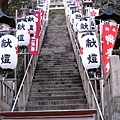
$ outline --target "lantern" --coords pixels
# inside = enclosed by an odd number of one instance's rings
[[[0,63],[0,67],[3,69],[14,69],[16,67],[18,59],[17,60],[18,56],[16,53],[16,51],[10,49],[10,50],[5,49],[5,50],[0,53],[0,60],[1,58]]]
[[[74,20],[76,16],[76,12],[74,12],[75,13],[72,13],[70,18],[70,22],[73,26],[74,23]]]
[[[85,3],[89,4],[94,2],[91,0],[83,0],[84,5]]]
[[[87,32],[83,33],[79,33],[78,36],[78,40],[80,44],[80,52],[83,64],[86,69],[98,68],[100,64],[100,56],[99,45],[98,40],[95,34],[96,33],[90,32]]]
[[[74,5],[70,5],[68,8],[68,10],[67,14],[69,17],[70,18],[73,11],[75,11],[76,7]]]
[[[29,15],[28,17],[27,15],[27,20],[30,26],[30,34],[35,34],[36,32],[36,24],[37,18],[33,15]]]
[[[2,50],[8,48],[16,49],[17,45],[18,45],[18,41],[16,37],[12,35],[5,35],[1,37],[0,40],[0,50]]]
[[[90,30],[90,18],[81,18],[77,25],[77,31],[80,32],[87,30]]]
[[[21,46],[25,46],[29,45],[30,37],[30,26],[27,22],[23,21],[17,23],[17,26],[16,30],[17,28],[16,36],[18,40],[18,45]]]
[[[2,31],[7,30],[11,29],[12,28],[8,25],[3,23],[0,23],[0,30],[4,30]]]
[[[77,25],[79,22],[82,15],[81,13],[77,12],[74,13],[74,18],[73,29],[76,33],[77,30]]]
[[[11,35],[5,35],[1,37],[0,40],[0,52],[1,50],[0,55],[0,67],[3,69],[14,69],[16,67],[17,63],[18,53],[18,49],[17,44],[18,46],[18,41],[16,37]]]

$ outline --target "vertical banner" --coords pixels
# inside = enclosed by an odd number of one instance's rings
[[[44,20],[44,15],[45,11],[43,10],[42,9],[40,13],[41,19],[41,24]]]
[[[39,48],[40,38],[40,30],[41,22],[41,18],[40,13],[41,15],[40,11],[35,11],[34,15],[37,19],[36,20],[36,34],[35,32],[34,37],[33,35],[30,39],[30,51],[29,51],[31,55],[33,55],[37,56],[39,52]]]
[[[106,75],[108,72],[110,67],[109,64],[109,59],[112,54],[112,50],[113,50],[116,39],[118,32],[118,26],[117,25],[115,26],[110,26],[109,24],[105,24],[103,25],[102,38],[103,42],[102,47],[102,55],[104,66],[104,70]]]

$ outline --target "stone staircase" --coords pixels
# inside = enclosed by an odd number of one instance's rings
[[[79,74],[79,73],[76,61],[72,46],[67,29],[66,21],[64,10],[60,10],[55,14],[50,15],[48,25],[45,36],[40,53],[38,58],[38,62],[36,68],[34,77],[26,108],[26,111],[32,111],[51,110],[67,110],[84,109],[88,109],[87,101],[85,95],[81,78]]]

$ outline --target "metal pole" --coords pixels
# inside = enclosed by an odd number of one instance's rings
[[[37,1],[36,6],[36,8],[38,4],[38,0]]]
[[[33,8],[33,1],[32,3],[32,10]]]
[[[101,87],[101,97],[102,109],[102,113],[104,116],[104,87],[103,89],[104,80],[102,80],[100,81],[101,85],[100,83]],[[100,18],[100,27],[99,25],[100,29],[100,38],[99,42],[100,48],[100,54],[102,57],[102,23]],[[103,61],[101,57],[102,66],[102,70],[101,71],[103,75],[104,73]]]
[[[32,55],[28,64],[28,66],[25,73],[22,81],[18,91],[13,105],[12,108],[11,112],[13,112],[15,108],[17,102],[22,88],[24,83],[25,79],[26,76],[30,65],[33,58],[33,55]]]
[[[18,12],[16,9],[16,15],[15,20],[17,25]]]
[[[89,79],[89,83],[91,87],[91,89],[93,93],[94,98],[96,102],[98,109],[101,119],[102,120],[104,120],[101,110],[99,106],[99,104],[96,97],[95,93],[90,80]]]
[[[26,47],[24,50],[24,73],[26,70]]]
[[[16,96],[17,92],[17,68],[15,68],[14,73],[14,77],[15,81],[13,81],[13,86],[14,96]],[[16,25],[17,23],[18,13],[17,9],[15,13],[16,13]],[[16,32],[15,35],[16,37]]]

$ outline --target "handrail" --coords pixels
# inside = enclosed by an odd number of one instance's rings
[[[89,79],[89,84],[91,88],[95,101],[97,105],[98,110],[101,118],[101,120],[104,120],[100,107],[96,96],[93,88],[90,80]]]
[[[100,107],[96,96],[92,85],[90,80],[89,79],[89,78],[86,68],[85,70],[86,74],[89,81],[89,85],[90,85],[94,98],[97,105],[100,116],[101,116],[101,120],[104,120]]]
[[[22,81],[17,94],[15,100],[11,111],[13,112],[15,108],[16,104],[18,100],[18,98],[20,94],[20,92],[23,86],[27,73],[31,64],[32,58],[33,60],[33,55],[32,55],[29,62],[26,70]]]
[[[97,105],[98,111],[100,115],[101,119],[102,120],[104,120],[104,118],[101,111],[98,101],[93,88],[90,80],[89,81],[89,77],[87,71],[84,69],[85,72],[87,77],[88,81],[90,87],[94,98]],[[80,49],[79,49],[77,41],[75,37],[72,29],[70,25],[70,23],[67,19],[68,28],[71,29],[69,31],[69,35],[71,31],[72,35],[71,38],[72,36],[71,40],[74,40],[75,44],[75,46],[78,52],[79,52]],[[81,59],[80,53],[79,56]],[[75,53],[75,55],[76,55],[76,54]]]

